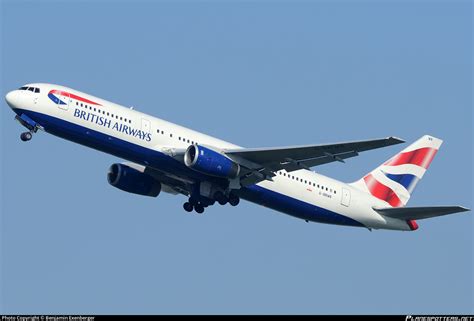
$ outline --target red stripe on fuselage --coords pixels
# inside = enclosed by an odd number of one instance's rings
[[[61,95],[67,97],[89,104],[93,105],[102,106],[102,105],[87,99],[76,95],[71,93],[59,90],[51,90],[49,93]]]
[[[427,169],[435,156],[437,152],[437,150],[433,148],[425,147],[427,148],[422,148],[415,150],[409,152],[401,153],[397,155],[385,163],[384,165],[390,166],[394,166],[406,164],[411,164],[423,167],[423,168]]]
[[[401,201],[394,191],[392,189],[376,180],[372,174],[370,174],[366,176],[365,175],[364,180],[371,194],[379,199],[387,202],[393,207],[398,207],[402,205]]]

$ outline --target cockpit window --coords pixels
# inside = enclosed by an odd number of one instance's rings
[[[30,87],[24,86],[22,87],[21,87],[17,90],[26,90],[36,93],[40,93],[40,88],[34,87]]]

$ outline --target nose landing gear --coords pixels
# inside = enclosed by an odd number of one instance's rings
[[[33,138],[33,134],[30,132],[23,132],[25,133],[21,133],[20,138],[22,142],[26,142],[32,139],[30,138]]]
[[[32,138],[32,134],[29,130],[28,132],[23,132],[20,136],[21,141],[26,142],[26,141],[30,141]]]
[[[37,123],[25,114],[21,114],[20,116],[18,115],[15,116],[15,120],[16,120],[23,126],[25,127],[30,131],[24,132],[20,135],[20,139],[24,142],[31,140],[34,132],[35,134],[40,127]]]

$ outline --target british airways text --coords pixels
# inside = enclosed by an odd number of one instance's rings
[[[147,133],[141,130],[136,129],[124,124],[117,122],[111,123],[113,121],[103,116],[99,116],[92,113],[81,110],[76,108],[74,112],[74,116],[84,120],[89,121],[98,125],[106,127],[129,135],[135,137],[139,138],[148,142],[151,141],[151,133]]]

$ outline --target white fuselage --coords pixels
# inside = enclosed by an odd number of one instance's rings
[[[12,92],[7,100],[18,115],[25,113],[47,131],[64,138],[90,146],[100,150],[118,155],[145,166],[154,167],[152,160],[141,155],[133,156],[130,146],[153,152],[159,152],[171,159],[176,152],[184,150],[192,144],[197,144],[211,146],[216,149],[235,149],[240,147],[230,143],[166,121],[66,87],[48,84],[30,84],[40,89],[39,94],[26,90]],[[405,221],[381,216],[372,207],[388,207],[387,203],[372,196],[353,186],[307,170],[300,170],[288,173],[284,170],[280,170],[272,181],[266,180],[258,183],[243,194],[242,198],[254,201],[259,197],[252,194],[272,193],[268,197],[264,196],[256,203],[308,220],[321,221],[316,218],[312,220],[311,213],[313,206],[316,217],[321,210],[327,217],[321,222],[332,223],[328,218],[339,215],[359,223],[362,227],[382,229],[411,230]],[[186,180],[186,175],[181,169],[178,174],[173,172],[172,166],[164,166],[161,170]],[[304,215],[292,213],[293,206],[308,206],[304,211]],[[272,206],[276,196],[281,198],[281,204]],[[63,126],[67,126],[69,132],[62,134]],[[95,143],[95,139],[99,139],[98,133],[100,133],[100,142]],[[335,224],[350,225],[342,223],[336,220]],[[48,95],[54,90],[53,97]]]

